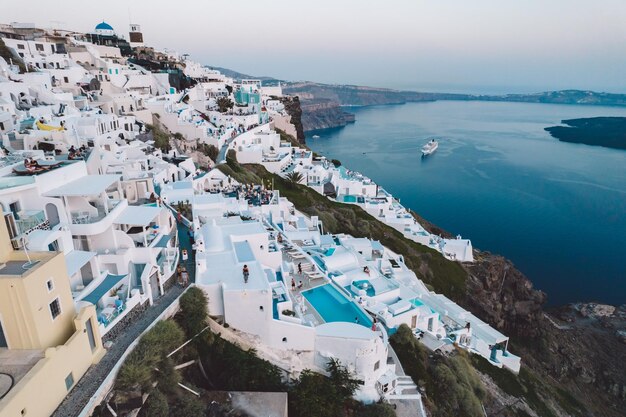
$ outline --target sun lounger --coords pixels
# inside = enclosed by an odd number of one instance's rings
[[[307,274],[309,280],[312,280],[324,278],[324,275],[318,272],[313,273]]]

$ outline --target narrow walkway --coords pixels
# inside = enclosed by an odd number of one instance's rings
[[[113,344],[99,363],[90,367],[86,373],[78,382],[51,417],[74,417],[79,415],[132,342],[139,338],[145,329],[169,306],[181,295],[184,289],[180,285],[175,285],[142,314],[138,320],[132,322],[122,334],[113,340]],[[178,224],[178,233],[180,250],[187,248],[189,255],[187,266],[191,281],[195,283],[195,263],[192,259],[191,245],[188,233],[188,227]],[[182,263],[182,255],[180,258]],[[173,279],[177,279],[174,275]]]
[[[226,156],[228,149],[230,145],[239,135],[236,136],[231,138],[227,140],[221,148],[215,161],[216,165],[222,164],[226,162]]]
[[[194,255],[192,250],[192,246],[189,234],[189,228],[185,225],[179,222],[177,225],[179,240],[179,247],[180,255],[179,257],[181,266],[184,266],[189,273],[190,283],[195,283],[195,266]],[[183,260],[182,251],[186,249],[189,258],[185,261]]]

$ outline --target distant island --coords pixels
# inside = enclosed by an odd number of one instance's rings
[[[560,122],[566,126],[555,126],[545,128],[552,136],[563,142],[580,143],[595,146],[601,146],[610,148],[626,150],[626,117],[594,117],[592,118],[584,118],[564,120]]]

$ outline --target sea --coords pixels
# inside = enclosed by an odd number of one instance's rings
[[[438,101],[397,105],[349,108],[356,116],[356,123],[340,128],[307,132],[307,144],[315,151],[329,158],[339,159],[347,168],[363,173],[398,198],[402,204],[451,233],[471,239],[474,247],[507,257],[540,289],[548,293],[548,304],[552,306],[581,301],[620,304],[626,303],[626,151],[586,145],[565,143],[551,137],[543,128],[560,124],[563,119],[600,116],[626,116],[626,108],[576,105],[465,101]],[[431,138],[437,138],[440,148],[432,155],[422,159],[419,149]]]

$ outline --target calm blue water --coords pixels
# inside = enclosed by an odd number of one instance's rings
[[[355,319],[358,319],[357,323],[371,328],[372,323],[371,319],[356,306],[353,302],[349,300],[330,284],[326,284],[303,292],[302,294],[322,317],[327,322],[355,322]]]
[[[562,119],[598,116],[626,116],[626,109],[606,107],[536,104],[440,101],[432,103],[413,103],[395,106],[382,106],[352,109],[356,114],[357,122],[344,128],[315,132],[321,138],[311,139],[312,133],[307,135],[307,143],[314,151],[340,160],[349,168],[364,173],[400,199],[402,203],[448,231],[471,238],[475,247],[509,257],[540,289],[548,292],[550,304],[593,300],[617,304],[626,302],[626,151],[563,143],[552,138],[542,128],[558,124]],[[417,151],[431,136],[441,138],[438,152],[423,160]]]

